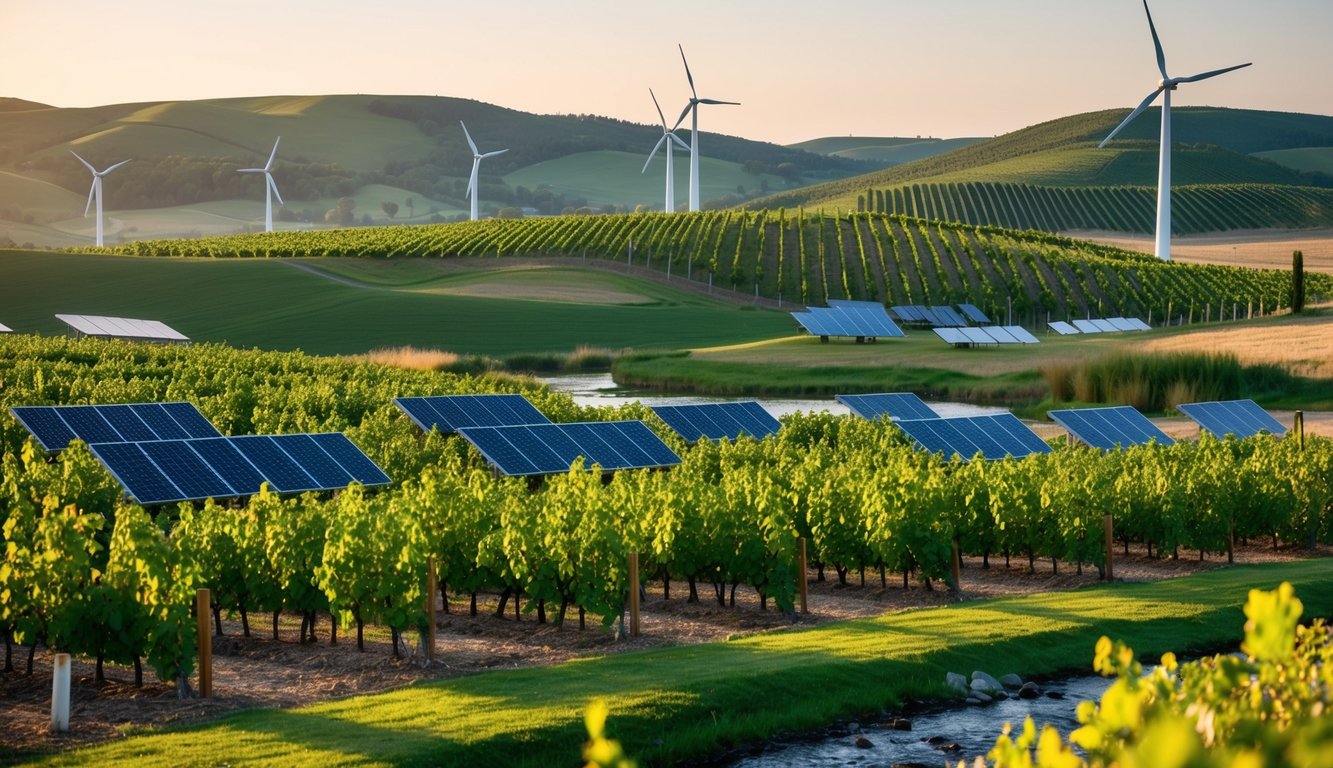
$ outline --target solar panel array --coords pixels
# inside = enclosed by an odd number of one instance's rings
[[[89,336],[143,340],[174,341],[190,341],[187,337],[160,321],[89,315],[55,314],[57,318],[82,335]]]
[[[565,473],[580,456],[589,464],[597,464],[605,471],[635,468],[657,468],[681,464],[680,458],[641,421],[584,423],[462,428],[458,433],[477,448],[490,463],[506,476],[527,476]]]
[[[934,327],[963,327],[968,325],[968,321],[951,307],[945,306],[902,305],[892,307],[894,314],[904,322],[928,324]]]
[[[835,399],[863,418],[871,421],[884,415],[896,420],[934,419],[939,418],[938,414],[916,395],[912,393],[881,393],[857,395],[838,395]]]
[[[980,453],[987,461],[1009,457],[1020,458],[1036,453],[1050,453],[1050,447],[1011,413],[993,415],[913,420],[903,420],[895,423],[923,450],[942,453],[948,458],[956,455],[967,461]]]
[[[90,449],[140,505],[149,505],[255,495],[265,481],[277,493],[335,490],[356,482],[371,487],[390,483],[391,479],[342,433],[266,435],[91,444]]]
[[[1077,319],[1072,321],[1072,326],[1068,323],[1057,321],[1047,324],[1062,335],[1124,332],[1135,331],[1146,331],[1151,330],[1150,326],[1140,319],[1136,318],[1115,317],[1098,319]]]
[[[1286,428],[1253,400],[1244,400],[1206,402],[1178,405],[1178,410],[1200,425],[1201,428],[1219,437],[1230,434],[1242,438],[1264,433],[1279,435],[1285,434]]]
[[[941,328],[932,329],[935,334],[947,343],[957,346],[972,346],[1006,344],[1032,344],[1039,343],[1038,339],[1021,326],[987,326],[983,327]]]
[[[1073,437],[1092,447],[1106,450],[1155,442],[1160,445],[1173,445],[1174,441],[1136,409],[1126,406],[1049,411],[1049,416],[1067,430]]]
[[[823,337],[837,336],[862,338],[901,337],[905,335],[889,316],[882,305],[872,302],[860,302],[842,301],[830,307],[810,307],[804,312],[791,312],[794,319],[812,335]]]
[[[779,430],[781,424],[756,401],[685,405],[668,405],[652,406],[652,411],[683,439],[690,443],[705,439],[717,441],[726,438],[735,439],[743,434],[758,439],[774,434]]]
[[[970,321],[980,324],[988,324],[991,322],[984,312],[973,304],[958,304],[958,308]]]
[[[77,438],[89,444],[220,437],[219,433],[193,404],[185,402],[96,405],[36,406],[17,406],[10,409],[19,422],[31,432],[46,451],[62,451],[70,441]]]
[[[464,427],[485,427],[551,423],[549,419],[539,411],[523,395],[511,394],[486,394],[482,395],[458,395],[423,397],[400,397],[393,400],[394,404],[404,411],[415,424],[425,432],[436,429],[443,434],[453,433]]]

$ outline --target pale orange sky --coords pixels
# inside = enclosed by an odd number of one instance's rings
[[[827,3],[745,0],[645,2],[511,0],[505,3],[404,0],[380,6],[336,0],[234,0],[226,3],[179,0],[0,0],[2,94],[63,106],[253,95],[346,93],[431,94],[472,98],[536,113],[592,113],[645,123],[657,119],[647,92],[653,86],[669,115],[678,113],[689,93],[675,44],[683,42],[701,96],[744,102],[702,111],[700,129],[786,143],[827,135],[988,136],[1080,111],[1134,107],[1159,81],[1143,6],[1134,0],[846,0]],[[1172,103],[1332,114],[1333,0],[1157,0],[1152,8],[1171,74],[1178,77],[1253,60],[1253,67],[1179,89]]]

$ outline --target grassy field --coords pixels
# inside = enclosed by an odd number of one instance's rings
[[[922,159],[958,149],[985,140],[981,137],[969,137],[945,139],[933,138],[835,136],[804,141],[789,146],[811,152],[879,163],[890,166]]]
[[[385,277],[382,286],[348,285],[276,260],[178,260],[0,251],[0,321],[21,332],[63,333],[66,329],[52,316],[56,313],[101,314],[163,320],[197,341],[225,341],[234,345],[284,350],[297,348],[320,354],[359,353],[378,347],[404,345],[497,355],[517,352],[566,351],[584,344],[613,348],[678,348],[755,340],[790,333],[791,321],[785,313],[747,310],[688,293],[596,271],[559,273],[564,283],[578,283],[602,296],[602,304],[576,304],[566,300],[496,298],[507,294],[506,280],[532,296],[534,281],[532,273],[499,271],[484,276],[416,274],[412,285],[393,285],[397,277]],[[477,285],[490,283],[480,299]]]
[[[1310,172],[1317,172],[1333,176],[1333,147],[1325,146],[1277,150],[1256,153],[1256,157],[1262,158],[1299,171]]]
[[[899,706],[909,698],[943,696],[945,671],[1016,672],[1026,677],[1089,669],[1094,642],[1104,634],[1126,641],[1148,659],[1164,652],[1235,647],[1244,619],[1240,608],[1250,587],[1271,589],[1283,580],[1293,583],[1306,608],[1306,619],[1333,611],[1333,581],[1327,580],[1327,561],[1313,561],[1229,568],[1162,582],[1119,584],[1066,592],[965,603],[830,625],[822,628],[762,634],[722,643],[623,653],[534,669],[494,672],[288,710],[251,710],[205,725],[133,736],[110,744],[30,760],[39,765],[170,765],[212,763],[358,765],[573,765],[584,737],[581,713],[591,700],[604,697],[611,705],[610,734],[649,766],[694,761],[723,748],[824,725],[834,719]]]

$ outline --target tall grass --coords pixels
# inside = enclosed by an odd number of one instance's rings
[[[1166,411],[1181,403],[1209,400],[1223,400],[1241,398],[1247,389],[1247,372],[1234,354],[1191,352],[1153,353],[1122,351],[1081,363],[1054,363],[1043,366],[1040,372],[1050,387],[1052,400],[1129,405],[1144,411]],[[1287,375],[1265,370],[1264,384],[1271,387],[1275,379]]]
[[[618,353],[606,348],[587,345],[580,345],[570,352],[517,353],[500,359],[479,355],[466,355],[440,350],[419,348],[411,346],[373,349],[362,357],[368,361],[407,369],[476,374],[500,371],[529,374],[571,373],[609,371]]]

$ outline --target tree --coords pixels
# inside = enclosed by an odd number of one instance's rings
[[[325,215],[325,220],[327,223],[345,226],[353,224],[355,220],[355,216],[353,212],[355,201],[350,197],[343,197],[338,200],[336,207],[328,210]]]
[[[389,218],[391,219],[395,218],[397,213],[398,213],[399,207],[397,203],[390,201],[385,201],[381,203],[381,207]]]
[[[1305,302],[1305,285],[1303,263],[1303,252],[1297,249],[1293,254],[1291,307],[1293,313],[1299,313],[1303,311]]]
[[[408,210],[408,217],[410,218],[414,217],[414,198],[408,197],[405,201],[405,205]]]

